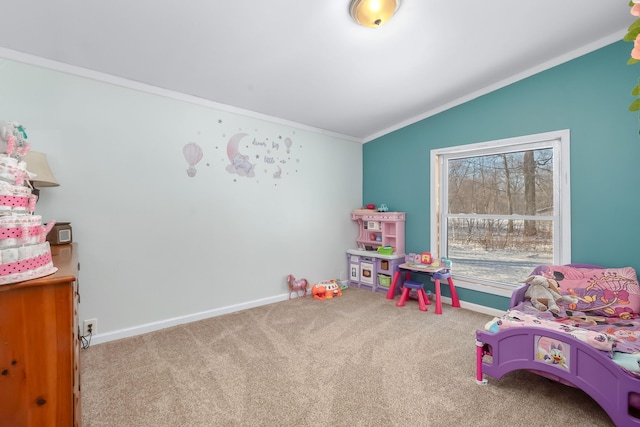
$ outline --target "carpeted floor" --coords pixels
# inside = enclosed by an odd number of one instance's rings
[[[156,427],[171,426],[551,426],[580,425],[585,427],[613,425],[604,411],[582,391],[559,384],[527,372],[514,372],[499,380],[489,379],[489,386],[475,384],[475,329],[482,327],[491,316],[444,305],[443,315],[436,315],[432,304],[426,313],[418,310],[416,300],[401,308],[381,294],[350,287],[341,297],[321,302],[310,297],[286,301],[90,347],[81,353],[81,375],[83,422],[85,427],[108,426]]]

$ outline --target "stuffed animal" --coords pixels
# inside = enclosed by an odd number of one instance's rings
[[[529,299],[535,308],[540,311],[550,311],[557,314],[561,311],[556,303],[563,302],[577,303],[578,299],[574,297],[561,295],[557,284],[554,279],[549,279],[543,276],[535,275],[527,278],[524,283],[530,283],[530,284],[525,293],[525,299]]]
[[[27,135],[23,126],[17,122],[11,121],[0,121],[0,152],[4,152],[11,156],[12,155],[16,155],[25,156],[30,147],[30,144],[26,142]]]

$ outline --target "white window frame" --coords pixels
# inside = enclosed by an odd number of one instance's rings
[[[447,230],[441,230],[441,223],[446,228],[446,221],[442,221],[441,205],[446,208],[447,204],[444,198],[447,193],[448,178],[440,175],[446,173],[446,160],[462,158],[546,148],[553,148],[554,170],[554,214],[547,216],[529,216],[521,215],[507,216],[512,218],[541,220],[548,219],[553,221],[554,264],[564,264],[571,263],[571,208],[570,177],[570,131],[566,129],[557,131],[451,147],[431,150],[430,155],[431,174],[430,211],[431,248],[436,250],[438,254],[444,254],[447,244],[439,237],[447,235]],[[452,271],[456,286],[501,296],[510,296],[515,286],[507,286],[503,284],[481,279],[468,279],[456,278],[454,265]]]

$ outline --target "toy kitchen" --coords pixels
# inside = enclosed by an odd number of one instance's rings
[[[347,249],[348,285],[360,288],[370,289],[375,292],[387,292],[397,266],[405,262],[405,212],[381,212],[371,209],[356,209],[351,214],[351,218],[358,223],[359,234],[357,240],[357,249]]]

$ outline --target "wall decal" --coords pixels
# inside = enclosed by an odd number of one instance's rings
[[[249,156],[241,154],[239,151],[239,142],[248,134],[244,133],[238,133],[231,137],[227,145],[227,155],[230,163],[225,169],[230,173],[248,177],[254,177],[255,173],[254,169],[255,165],[249,162]]]
[[[293,141],[291,137],[281,135],[269,136],[259,129],[248,131],[239,128],[230,133],[223,131],[219,134],[222,140],[216,138],[209,148],[209,143],[203,142],[198,143],[190,142],[183,147],[183,154],[189,165],[187,171],[188,177],[194,177],[197,173],[196,164],[203,159],[203,149],[211,148],[213,156],[206,159],[206,166],[217,166],[221,164],[226,172],[233,176],[232,182],[238,182],[251,177],[256,184],[263,184],[268,182],[276,187],[284,180],[291,177],[299,172],[298,167],[301,161],[299,156],[302,152],[303,145]],[[198,138],[202,139],[201,131],[197,131]],[[218,119],[217,123],[222,126],[222,120]],[[292,152],[296,152],[295,158]]]
[[[187,175],[190,177],[194,177],[197,171],[195,165],[203,158],[203,153],[201,147],[197,144],[193,142],[190,142],[183,147],[183,154],[189,166],[187,170]]]

